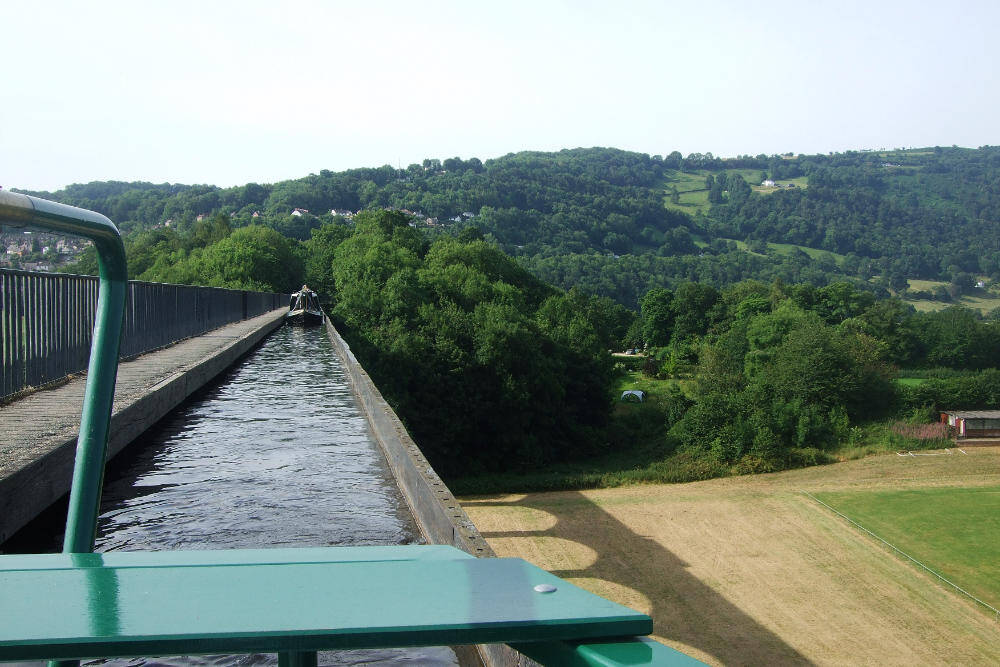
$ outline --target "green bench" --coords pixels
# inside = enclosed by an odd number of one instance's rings
[[[585,591],[519,559],[477,559],[448,546],[407,546],[162,552],[128,552],[0,556],[0,661],[221,653],[286,652],[449,644],[522,643],[645,635],[653,630],[649,617]]]

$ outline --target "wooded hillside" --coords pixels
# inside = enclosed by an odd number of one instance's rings
[[[930,279],[971,286],[971,276],[1000,277],[1000,148],[965,149],[956,147],[804,156],[749,156],[723,160],[708,154],[654,156],[605,148],[563,150],[556,153],[523,152],[483,162],[478,159],[426,160],[403,169],[388,167],[320,173],[271,185],[250,184],[232,188],[139,183],[98,183],[75,185],[54,193],[33,193],[105,213],[130,234],[155,228],[188,229],[201,217],[224,214],[232,227],[260,224],[302,241],[324,221],[371,206],[409,210],[432,237],[473,226],[540,277],[565,289],[575,286],[634,307],[649,288],[674,286],[685,280],[703,280],[721,287],[746,278],[820,284],[843,278],[866,281],[876,276],[879,288],[903,289],[907,279]],[[768,243],[801,246],[780,253]],[[703,196],[704,205],[684,203]]]

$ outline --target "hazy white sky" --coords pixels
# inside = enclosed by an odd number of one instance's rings
[[[0,12],[0,187],[54,190],[73,182],[119,180],[229,185],[297,178],[318,170],[416,163],[427,157],[495,157],[509,152],[611,145],[652,154],[710,152],[720,156],[934,145],[976,146],[1000,143],[1000,38],[1000,1],[977,1],[664,1],[328,2],[187,1],[67,2],[8,0]]]

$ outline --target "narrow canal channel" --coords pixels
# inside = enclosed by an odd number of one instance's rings
[[[211,386],[178,408],[110,464],[106,476],[96,551],[250,548],[304,546],[406,544],[420,537],[352,393],[344,371],[322,328],[282,328]],[[451,649],[438,648],[320,653],[320,665],[387,664],[457,665]],[[231,665],[276,664],[276,656],[216,656],[147,660],[148,665]],[[50,529],[37,550],[57,551],[62,538]],[[37,527],[28,532],[39,536]]]

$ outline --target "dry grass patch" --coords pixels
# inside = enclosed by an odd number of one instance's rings
[[[909,457],[881,456],[833,465],[772,474],[675,485],[652,485],[600,490],[468,498],[462,504],[499,556],[520,556],[577,584],[654,616],[656,638],[712,664],[871,664],[1000,663],[1000,623],[972,603],[897,556],[800,492],[990,485],[1000,484],[1000,448],[968,450],[969,456]]]

